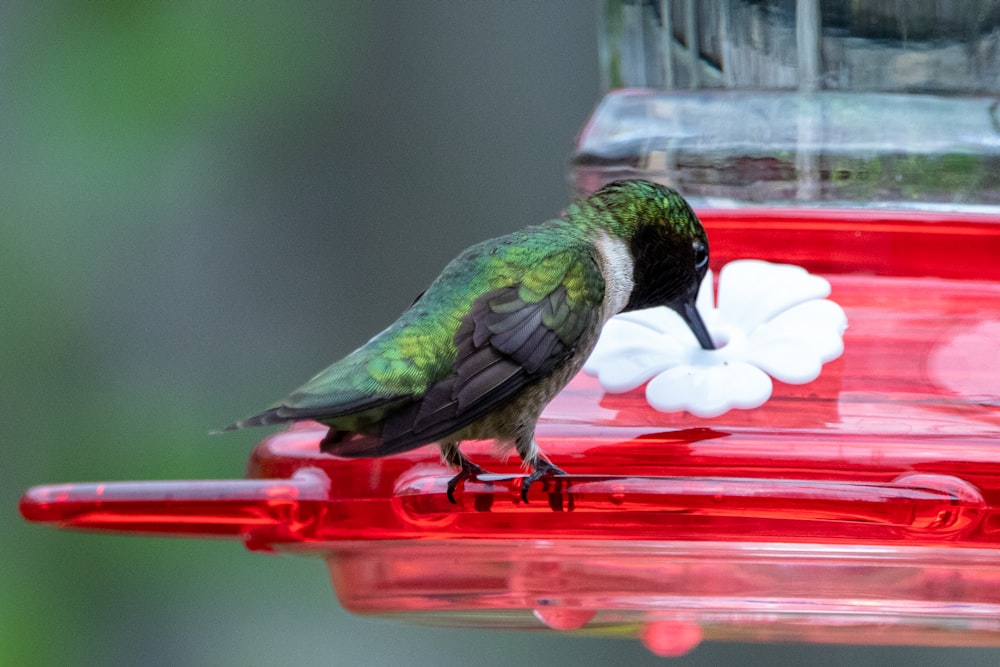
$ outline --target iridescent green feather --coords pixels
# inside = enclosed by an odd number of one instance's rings
[[[449,264],[423,295],[391,326],[345,358],[322,371],[280,403],[227,429],[313,418],[332,426],[324,451],[356,455],[383,455],[452,435],[468,424],[503,406],[519,392],[559,368],[582,345],[589,345],[597,335],[605,284],[598,262],[598,245],[616,239],[634,266],[627,309],[682,304],[693,298],[707,267],[708,248],[706,235],[687,203],[674,190],[646,181],[618,181],[567,207],[565,217],[472,246]],[[378,433],[376,446],[340,450],[344,432]]]
[[[321,372],[283,401],[281,407],[295,411],[316,412],[327,423],[349,431],[377,420],[398,401],[418,399],[432,386],[451,376],[458,351],[454,340],[456,331],[478,297],[497,288],[516,285],[521,302],[532,305],[548,298],[562,285],[566,298],[544,322],[568,346],[574,346],[586,317],[572,317],[573,312],[588,312],[601,305],[605,284],[592,258],[594,247],[576,226],[559,219],[503,237],[476,244],[452,261],[421,297],[398,321],[347,357]]]

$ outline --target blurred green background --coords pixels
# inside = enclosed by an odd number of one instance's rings
[[[9,2],[0,4],[0,423],[1,442],[0,665],[363,665],[659,664],[638,642],[420,628],[350,616],[336,604],[321,560],[253,555],[236,542],[113,537],[54,531],[22,522],[15,506],[29,485],[67,481],[239,477],[259,431],[209,437],[208,431],[264,406],[386,325],[457,251],[476,241],[551,217],[567,202],[566,164],[574,136],[599,98],[595,6],[569,0],[543,3],[515,2]],[[812,664],[994,665],[995,650],[708,644],[675,665]]]

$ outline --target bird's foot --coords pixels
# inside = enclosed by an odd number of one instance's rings
[[[528,501],[527,496],[531,485],[546,475],[566,475],[565,471],[556,466],[546,459],[539,457],[534,466],[534,471],[529,475],[523,479],[521,487],[521,498],[526,504]]]
[[[461,471],[450,480],[447,485],[447,497],[452,504],[457,504],[454,495],[455,490],[460,483],[471,478],[475,478],[479,475],[488,473],[483,468],[462,456],[460,463],[461,463]]]

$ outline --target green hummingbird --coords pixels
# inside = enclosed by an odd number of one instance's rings
[[[541,453],[533,435],[541,411],[581,368],[596,343],[603,325],[616,313],[665,305],[683,317],[704,349],[713,349],[713,343],[694,302],[709,265],[709,247],[704,228],[686,201],[672,188],[644,180],[615,181],[567,207],[562,217],[475,245],[461,253],[394,323],[352,353],[323,370],[283,400],[255,416],[234,423],[223,430],[312,419],[330,427],[319,448],[324,452],[346,457],[381,457],[436,442],[446,463],[461,470],[447,485],[450,500],[460,481],[486,472],[460,452],[462,440],[493,439],[503,451],[513,447],[531,473],[521,484],[524,499],[531,484],[546,474],[565,474]]]

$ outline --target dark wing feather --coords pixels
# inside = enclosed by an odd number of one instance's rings
[[[525,302],[516,284],[490,291],[478,298],[455,335],[455,342],[458,352],[452,375],[430,387],[420,400],[388,415],[383,423],[377,447],[358,452],[356,445],[331,452],[349,456],[379,456],[405,451],[450,435],[499,408],[517,392],[555,369],[575,351],[579,338],[588,326],[596,326],[597,306],[603,297],[603,280],[585,301],[572,308],[568,303],[566,286],[560,283],[547,295],[537,302]]]
[[[242,420],[222,430],[233,430],[239,428],[286,423],[291,421],[310,420],[323,421],[346,415],[357,414],[372,410],[381,409],[391,410],[395,407],[412,399],[408,397],[370,395],[361,400],[341,403],[333,407],[322,405],[314,407],[300,407],[284,404],[273,407],[255,416]],[[288,401],[293,399],[284,399]]]
[[[220,430],[227,431],[250,427],[279,424],[295,421],[310,420],[324,421],[347,415],[363,414],[369,411],[381,410],[390,411],[413,400],[412,396],[404,395],[376,394],[356,392],[352,393],[344,392],[334,400],[322,394],[313,394],[298,390],[278,404],[256,415],[236,422]]]

